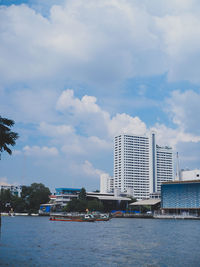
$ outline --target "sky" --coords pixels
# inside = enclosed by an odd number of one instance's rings
[[[113,136],[123,133],[142,135],[152,130],[156,132],[158,145],[171,145],[175,152],[179,151],[180,168],[200,168],[200,18],[200,2],[196,0],[75,0],[17,0],[0,0],[0,116],[15,120],[13,131],[18,132],[20,137],[14,147],[12,157],[3,152],[0,164],[0,182],[11,184],[22,184],[29,185],[34,182],[41,182],[53,190],[58,187],[71,187],[78,188],[85,187],[88,191],[99,189],[99,178],[102,173],[113,174]]]

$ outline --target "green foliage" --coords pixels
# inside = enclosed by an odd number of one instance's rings
[[[7,146],[13,146],[16,144],[15,140],[19,137],[17,133],[11,131],[10,127],[14,126],[15,121],[6,118],[2,118],[0,115],[0,153],[1,153],[4,151],[11,155],[12,153],[11,149]],[[0,155],[1,157],[1,154]]]
[[[85,212],[87,207],[87,202],[86,200],[74,199],[73,199],[66,205],[65,210],[65,211],[70,212]]]
[[[16,212],[22,212],[37,213],[41,204],[46,204],[49,200],[50,190],[42,184],[40,183],[34,183],[30,185],[32,186],[23,186],[22,188],[21,197],[16,196],[12,195],[12,194],[9,189],[5,190],[3,188],[0,192],[0,211],[3,212],[8,212],[11,208]]]
[[[103,211],[103,205],[100,201],[96,200],[88,201],[89,200],[73,199],[65,206],[64,211],[71,212],[85,212],[87,208],[90,211]]]
[[[8,212],[12,209],[11,208],[16,212],[23,212],[25,208],[25,203],[23,199],[17,196],[12,195],[12,194],[9,189],[2,189],[0,192],[0,211],[3,212]]]
[[[82,188],[79,194],[79,199],[82,200],[86,200],[87,196],[85,188]]]
[[[26,208],[26,205],[24,200],[20,197],[16,196],[12,196],[11,206],[15,213],[16,212],[20,212],[18,213],[23,212],[24,212]]]
[[[44,204],[48,202],[49,200],[49,195],[51,194],[49,188],[45,187],[42,183],[34,183],[30,185],[32,186],[23,186],[21,196],[25,203],[26,210],[31,213],[34,212],[38,212],[40,205],[40,204]]]
[[[100,201],[96,200],[91,200],[93,201],[88,201],[88,206],[87,206],[90,212],[91,211],[103,211],[104,210],[104,206],[103,205]]]
[[[0,194],[0,210],[1,212],[5,212],[10,210],[10,205],[12,197],[12,194],[11,194],[9,189],[1,189]]]

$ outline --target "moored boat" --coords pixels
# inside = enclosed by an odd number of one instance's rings
[[[92,214],[86,214],[84,215],[51,215],[49,220],[52,221],[68,221],[85,222],[95,222],[96,220]]]

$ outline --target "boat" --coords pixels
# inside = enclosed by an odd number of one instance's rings
[[[110,219],[109,215],[107,214],[99,214],[96,218],[95,216],[96,221],[109,221]]]
[[[92,214],[86,214],[84,215],[51,215],[49,220],[52,221],[68,221],[85,222],[95,222],[96,220]]]

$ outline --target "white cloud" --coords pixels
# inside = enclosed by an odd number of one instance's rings
[[[192,133],[198,135],[200,135],[200,131],[199,118],[198,114],[200,114],[200,94],[195,92],[196,91],[188,90],[184,92],[177,91],[173,91],[170,97],[166,101],[166,109],[175,124],[184,131]]]
[[[173,147],[174,148],[176,148],[179,143],[196,143],[200,142],[200,136],[197,136],[191,133],[185,133],[182,129],[178,128],[172,129],[174,128],[170,128],[165,125],[161,124],[156,124],[155,126],[150,129],[156,132],[157,140],[158,144],[163,145],[169,145]]]
[[[98,177],[103,173],[103,171],[95,168],[92,166],[94,165],[90,164],[92,163],[86,160],[83,164],[80,165],[82,166],[80,166],[82,170],[84,173],[85,174],[91,177],[97,178]]]
[[[74,80],[99,85],[114,84],[125,79],[137,76],[156,75],[168,72],[170,80],[176,80],[185,79],[196,83],[200,82],[199,73],[200,37],[200,8],[198,1],[151,1],[151,5],[148,1],[109,1],[79,0],[75,1],[69,0],[63,5],[55,5],[51,7],[49,17],[44,17],[25,5],[1,7],[0,12],[1,23],[0,34],[0,55],[1,59],[0,70],[0,77],[1,83],[6,84],[17,82],[34,82],[44,79],[65,81],[66,80]],[[95,103],[95,99],[85,99],[85,105],[88,100]]]
[[[109,113],[101,108],[97,103],[97,99],[95,97],[86,95],[79,99],[74,96],[74,91],[70,89],[63,91],[57,102],[57,108],[65,114],[65,112],[70,112],[71,116],[74,117],[77,124],[81,123],[82,127],[88,135],[92,135],[96,134],[96,136],[101,137],[108,138],[112,138],[116,135],[122,133],[129,133],[142,134],[146,131],[146,127],[145,123],[141,121],[138,117],[132,117],[129,115],[124,113],[122,114],[116,114],[115,116],[111,117]]]
[[[61,111],[68,109],[73,111],[77,113],[95,113],[100,112],[100,108],[99,107],[96,103],[97,100],[96,97],[87,95],[83,96],[81,100],[78,100],[80,99],[74,97],[74,92],[72,89],[68,89],[64,91],[63,91],[57,102],[57,109]]]
[[[52,125],[45,122],[41,122],[39,126],[39,131],[45,135],[47,136],[56,137],[61,137],[61,136],[65,137],[69,135],[74,133],[74,129],[73,126],[69,125]]]
[[[140,135],[145,134],[146,130],[147,130],[146,127],[145,123],[141,121],[138,117],[133,117],[127,114],[123,113],[124,114],[117,114],[109,121],[108,122],[108,127],[110,135],[113,137],[116,135],[121,134],[127,133],[128,134],[136,134]]]
[[[58,155],[58,151],[57,148],[53,147],[50,147],[50,148],[46,146],[41,147],[37,146],[31,146],[33,147],[27,146],[26,145],[23,149],[24,153],[29,156],[45,157],[52,156],[56,156]]]

